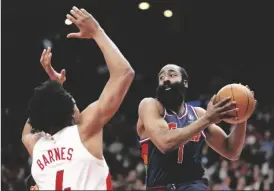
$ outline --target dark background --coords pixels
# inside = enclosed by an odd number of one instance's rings
[[[12,145],[20,145],[21,132],[26,118],[25,113],[28,101],[35,87],[48,78],[39,63],[40,56],[43,49],[43,39],[49,39],[53,44],[53,66],[59,71],[64,67],[67,71],[67,79],[65,86],[75,98],[80,110],[97,99],[106,82],[108,77],[107,73],[100,74],[97,69],[105,66],[105,62],[100,50],[93,40],[66,39],[66,35],[77,30],[76,26],[64,24],[65,16],[74,5],[91,12],[131,64],[136,73],[136,77],[124,101],[119,113],[123,113],[131,125],[136,124],[138,103],[145,97],[154,96],[157,83],[156,78],[161,67],[170,62],[185,67],[190,76],[189,89],[187,96],[188,101],[204,98],[208,99],[223,86],[229,83],[238,83],[247,84],[254,91],[260,107],[264,110],[269,110],[274,103],[273,48],[273,23],[272,14],[273,10],[272,1],[198,1],[154,0],[148,1],[151,5],[150,10],[144,11],[137,8],[140,1],[128,0],[109,1],[105,0],[74,1],[70,0],[62,1],[27,1],[3,0],[1,14],[2,20],[2,112],[2,148]],[[170,18],[163,17],[164,9],[171,9],[174,15]]]

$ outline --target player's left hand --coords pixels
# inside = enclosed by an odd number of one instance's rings
[[[43,50],[40,60],[40,62],[42,66],[50,78],[51,80],[55,80],[62,84],[65,82],[66,78],[66,73],[65,69],[62,69],[60,73],[56,72],[54,68],[52,67],[51,62],[52,55],[50,46],[49,48]]]
[[[74,5],[71,11],[70,10],[71,15],[69,14],[66,15],[67,18],[79,28],[80,32],[76,33],[71,33],[67,35],[67,38],[83,38],[88,39],[95,38],[96,36],[102,29],[101,27],[94,17],[84,9],[79,9],[75,6]]]

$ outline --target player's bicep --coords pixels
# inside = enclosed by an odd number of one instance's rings
[[[133,74],[129,72],[121,76],[117,77],[110,78],[104,88],[102,93],[97,101],[91,104],[81,113],[80,122],[82,128],[87,136],[89,136],[102,130],[104,126],[113,116],[117,112],[128,90],[133,79]]]
[[[154,100],[151,98],[146,98],[140,103],[139,110],[139,116],[143,123],[147,134],[150,139],[155,145],[159,150],[163,150],[165,146],[165,139],[166,131],[168,131],[168,125],[161,115]]]

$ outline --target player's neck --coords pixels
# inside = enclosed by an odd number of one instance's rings
[[[185,110],[185,103],[184,102],[176,109],[177,108],[171,109],[170,109],[172,112],[178,116],[182,116],[184,114]]]

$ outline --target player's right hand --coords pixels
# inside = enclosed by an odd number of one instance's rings
[[[236,105],[236,101],[231,101],[231,97],[226,97],[228,98],[223,99],[217,103],[214,103],[215,97],[215,95],[214,95],[208,104],[207,109],[205,116],[209,121],[211,123],[218,123],[222,121],[224,119],[232,118],[236,118],[235,114],[236,114],[238,110],[239,109],[235,107]]]
[[[65,69],[62,69],[60,73],[56,72],[54,68],[52,67],[51,62],[52,55],[50,46],[49,48],[43,50],[40,60],[40,62],[42,66],[50,78],[51,80],[55,80],[62,84],[65,82],[66,78],[66,73]]]
[[[95,36],[102,31],[102,29],[99,24],[93,16],[84,9],[78,9],[78,8],[74,6],[70,12],[72,14],[67,14],[66,17],[79,28],[80,32],[76,33],[71,33],[67,35],[67,38],[84,38],[89,39],[97,37]]]

